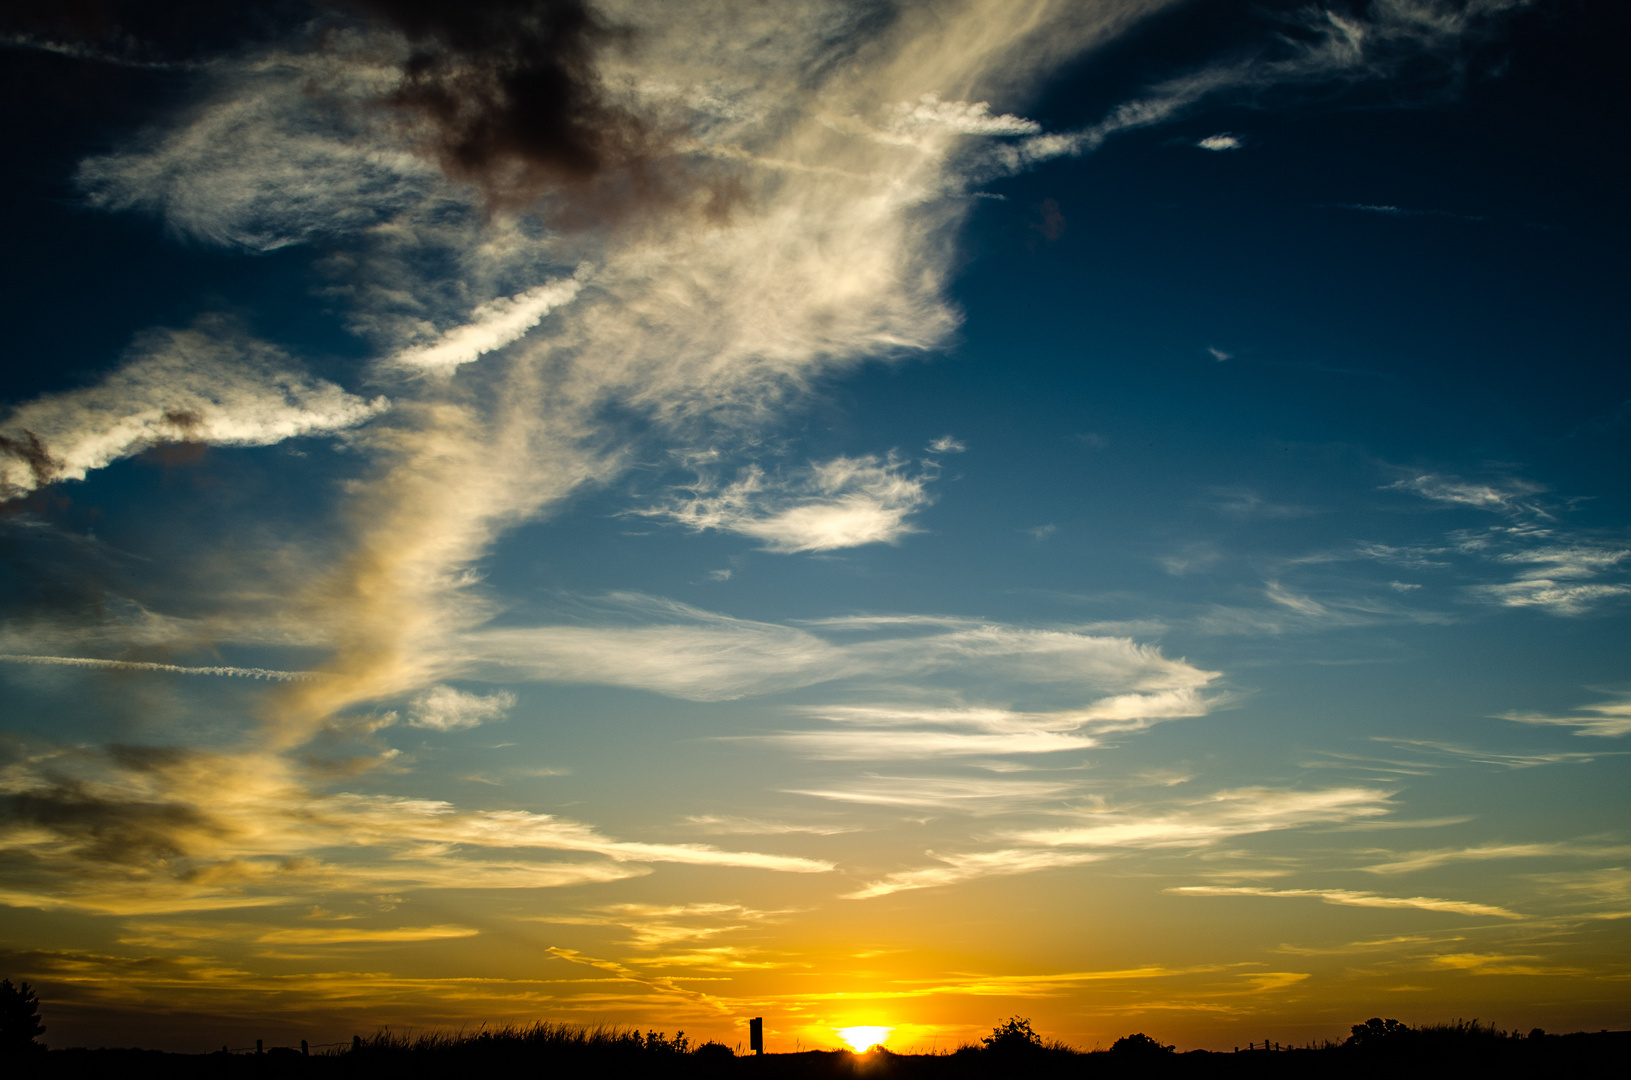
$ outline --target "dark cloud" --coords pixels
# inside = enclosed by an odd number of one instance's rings
[[[730,184],[686,170],[672,151],[673,135],[610,98],[598,69],[597,60],[608,48],[632,46],[632,33],[607,21],[581,0],[346,0],[358,12],[400,31],[413,47],[400,84],[387,101],[427,127],[430,148],[449,176],[476,184],[494,206],[525,205],[553,192],[557,224],[570,225],[619,216],[642,207],[671,207],[700,192],[707,198],[703,208],[719,213],[732,197]]]
[[[24,429],[18,437],[9,437],[0,433],[0,455],[10,456],[26,464],[36,481],[36,486],[43,487],[55,478],[61,463],[52,457],[43,441],[34,432]],[[9,496],[11,492],[0,489],[0,497]]]
[[[27,825],[47,832],[83,861],[99,864],[139,865],[173,860],[187,855],[186,834],[214,830],[208,818],[196,808],[181,803],[105,798],[77,780],[61,779],[48,788],[0,796],[0,823],[14,827]]]
[[[132,797],[27,763],[28,752],[19,743],[9,739],[0,745],[0,762],[32,774],[30,783],[0,795],[0,834],[21,830],[52,835],[55,861],[69,855],[75,862],[93,867],[121,866],[126,867],[170,863],[187,856],[190,837],[223,831],[200,809],[183,801]],[[188,762],[194,755],[188,750],[157,747],[113,746],[104,751],[68,751],[67,758],[85,761],[99,758],[129,776],[160,774]],[[13,857],[28,862],[38,858],[38,853],[13,852]]]

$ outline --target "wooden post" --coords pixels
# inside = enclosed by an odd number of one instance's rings
[[[263,1043],[261,1039],[256,1039],[256,1054],[259,1055],[263,1053]]]
[[[358,1052],[362,1049],[360,1036],[354,1034],[352,1042],[352,1052]]]
[[[763,1019],[757,1017],[750,1020],[750,1048],[756,1055],[761,1056],[764,1054]]]
[[[300,1044],[302,1056],[309,1056],[309,1049],[308,1040],[302,1039]]]

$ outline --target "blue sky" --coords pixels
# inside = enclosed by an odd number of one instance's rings
[[[1603,2],[1381,0],[1368,4],[794,5],[776,17],[732,6],[593,8],[629,45],[548,20],[579,6],[506,4],[418,23],[402,4],[279,6],[185,36],[141,5],[88,25],[18,18],[4,55],[21,142],[9,173],[4,482],[4,969],[39,986],[58,1038],[206,1047],[253,1037],[246,1018],[316,1042],[371,1026],[565,1018],[681,1028],[735,1042],[746,1016],[765,1015],[773,1048],[837,1045],[840,1026],[889,1026],[895,1049],[955,1043],[1014,1013],[1084,1047],[1142,1029],[1189,1047],[1336,1035],[1370,1014],[1426,1022],[1467,1014],[1522,1028],[1625,1027],[1630,610],[1621,130],[1627,97],[1610,46],[1625,17]],[[560,62],[574,89],[523,109],[512,76]]]

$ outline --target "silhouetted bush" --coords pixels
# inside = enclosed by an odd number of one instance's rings
[[[707,1060],[723,1060],[735,1057],[735,1052],[733,1048],[725,1044],[715,1041],[710,1041],[698,1045],[691,1053],[700,1059]]]
[[[1352,1035],[1342,1044],[1348,1048],[1368,1050],[1398,1047],[1414,1038],[1417,1033],[1411,1028],[1395,1019],[1385,1019],[1373,1017],[1362,1024],[1354,1024],[1351,1029]]]
[[[980,1040],[985,1050],[1003,1053],[1026,1052],[1042,1048],[1043,1044],[1041,1037],[1033,1030],[1030,1019],[1015,1016],[993,1028],[992,1034]]]
[[[0,980],[0,1053],[15,1054],[45,1049],[36,1040],[46,1029],[39,1021],[37,996],[26,981],[14,988],[9,979]]]
[[[1110,1048],[1111,1052],[1121,1054],[1137,1054],[1141,1055],[1171,1053],[1175,1053],[1175,1046],[1162,1044],[1157,1040],[1143,1033],[1135,1033],[1118,1039]]]

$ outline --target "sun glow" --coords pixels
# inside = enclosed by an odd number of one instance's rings
[[[894,1028],[879,1026],[854,1026],[834,1030],[839,1037],[858,1053],[864,1052],[887,1041]]]

